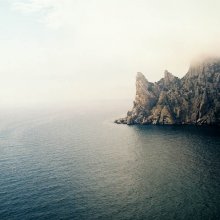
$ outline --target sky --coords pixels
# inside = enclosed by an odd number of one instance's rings
[[[122,99],[133,99],[135,94],[135,80],[136,72],[143,72],[147,79],[153,82],[162,78],[165,69],[179,77],[183,77],[187,71],[191,60],[201,55],[220,55],[220,0],[107,0],[0,0],[0,106],[14,106],[73,103],[79,101]]]

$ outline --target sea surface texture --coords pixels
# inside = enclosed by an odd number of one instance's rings
[[[174,126],[156,126],[152,125],[144,126],[135,126],[119,125],[112,123],[126,108],[120,110],[113,107],[96,110],[60,111],[56,113],[48,111],[26,113],[18,112],[1,114],[0,123],[0,220],[51,219],[76,219],[80,220],[99,219],[132,219],[220,219],[220,135],[218,127]]]

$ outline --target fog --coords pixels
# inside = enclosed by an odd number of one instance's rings
[[[156,81],[163,77],[163,73],[165,69],[181,78],[187,71],[191,61],[202,55],[220,56],[220,1],[214,0],[175,0],[153,0],[61,0],[1,0],[0,5],[0,90],[0,106],[64,105],[72,103],[89,102],[96,100],[133,99],[135,91],[135,78],[136,72],[143,72],[149,81]]]

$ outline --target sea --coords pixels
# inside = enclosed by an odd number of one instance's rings
[[[108,220],[112,219],[121,220],[128,220],[156,219],[161,220],[184,219],[220,219],[220,131],[219,127],[203,126],[157,126],[153,125],[143,126],[138,125],[130,126],[113,124],[114,120],[126,114],[127,110],[132,107],[132,102],[126,101],[112,101],[107,100],[72,106],[21,108],[1,109],[0,114],[0,220],[42,220],[56,219],[79,220]]]

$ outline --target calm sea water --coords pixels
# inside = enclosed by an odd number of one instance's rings
[[[117,125],[111,122],[118,117],[119,113],[123,113],[127,107],[123,109],[105,108],[100,105],[98,110],[91,109],[60,111],[44,111],[8,112],[0,115],[0,219],[54,219],[133,219],[220,219],[220,136],[219,129],[210,127],[178,126],[133,126]]]

